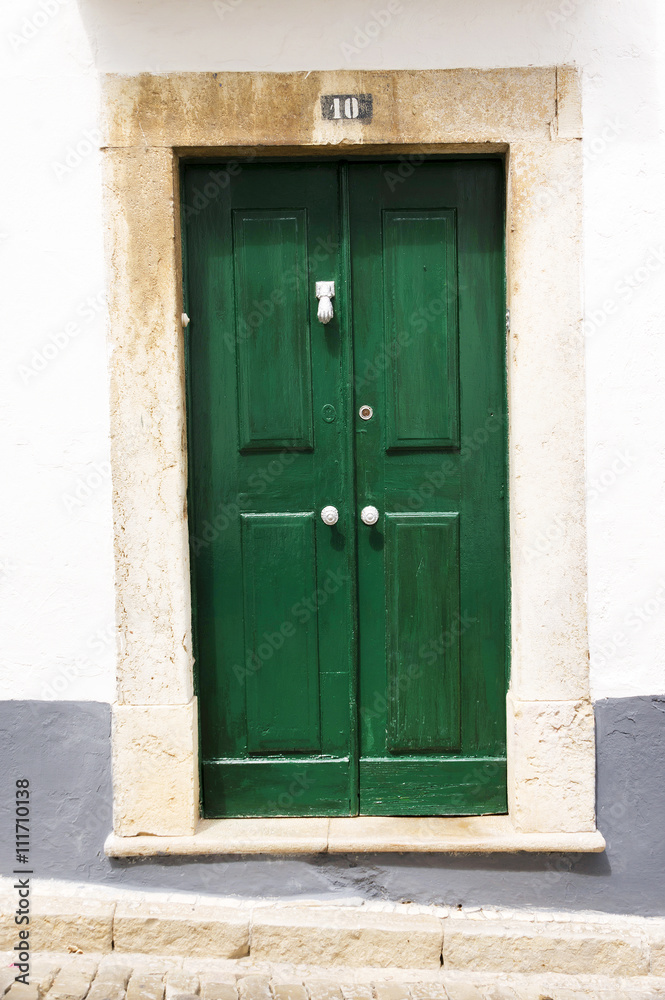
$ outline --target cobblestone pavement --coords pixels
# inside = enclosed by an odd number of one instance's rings
[[[174,1000],[583,1000],[665,1000],[665,980],[648,977],[614,980],[601,977],[505,975],[453,972],[435,973],[396,969],[326,969],[248,964],[230,961],[163,957],[117,953],[102,956],[41,954],[32,958],[29,986],[17,983],[10,953],[0,953],[0,996],[5,1000]]]

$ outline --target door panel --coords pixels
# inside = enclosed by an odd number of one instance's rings
[[[400,514],[387,512],[385,534],[387,687],[388,699],[386,748],[391,754],[458,750],[460,745],[460,673],[459,638],[454,627],[459,618],[459,517],[458,513]],[[440,633],[449,636],[441,657],[422,655],[422,637]]]
[[[183,193],[187,270],[190,496],[192,579],[196,612],[196,650],[200,713],[203,806],[205,815],[350,814],[356,771],[350,764],[355,720],[354,531],[352,505],[348,338],[341,338],[337,317],[326,328],[318,322],[315,280],[336,280],[342,301],[339,172],[337,164],[246,164],[227,175],[230,182],[201,210],[195,208],[209,179],[210,165],[192,165],[185,169]],[[327,503],[338,507],[341,519],[333,529],[323,524],[318,514]]]
[[[211,166],[186,166],[183,187],[186,263],[190,537],[201,740],[204,815],[472,814],[505,811],[506,604],[503,187],[500,161],[426,161],[398,185],[390,162],[238,164],[215,198],[201,200]],[[327,326],[318,322],[314,282],[335,280],[334,318]],[[380,511],[377,525],[362,524],[359,512],[370,503]],[[339,509],[337,525],[325,525],[319,514],[329,504]],[[358,414],[365,404],[374,410],[367,421]]]
[[[386,356],[391,362],[386,381],[387,448],[429,448],[458,445],[458,397],[456,268],[454,210],[430,211],[385,210],[382,214],[383,246],[383,291]]]
[[[312,445],[312,378],[310,356],[310,332],[304,319],[308,314],[307,226],[305,208],[291,212],[234,210],[233,215],[237,356],[240,447],[244,450],[310,449]]]
[[[319,752],[321,743],[319,703],[319,661],[317,620],[314,615],[297,627],[290,612],[304,593],[316,593],[315,523],[313,513],[299,514],[242,514],[242,570],[245,612],[245,649],[255,652],[255,660],[250,669],[242,670],[246,684],[248,749],[249,755],[274,752]],[[282,623],[278,631],[272,631],[277,620]]]
[[[382,163],[360,163],[349,166],[350,247],[355,368],[357,515],[367,503],[376,506],[381,516],[373,528],[358,522],[360,755],[359,762],[360,813],[400,814],[505,812],[505,443],[504,396],[503,177],[499,161],[423,162],[406,181],[395,186]],[[364,422],[357,413],[362,405],[372,406],[375,416]]]

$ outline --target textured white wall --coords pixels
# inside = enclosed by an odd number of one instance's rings
[[[5,0],[0,13],[2,109],[10,141],[1,162],[0,257],[5,293],[3,297],[2,435],[6,481],[0,530],[0,696],[113,700],[113,608],[106,357],[102,303],[103,274],[99,157],[94,150],[98,92],[96,71],[281,70],[521,66],[575,63],[583,69],[585,132],[585,278],[588,370],[589,597],[593,696],[665,693],[665,204],[665,9],[660,0],[466,0],[389,0],[360,4],[355,0]],[[547,540],[534,537],[533,558],[546,558]]]

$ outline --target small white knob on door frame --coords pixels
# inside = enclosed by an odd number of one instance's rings
[[[339,516],[337,508],[331,505],[324,507],[321,511],[321,518],[324,523],[331,526],[337,524]]]
[[[370,505],[363,508],[361,512],[361,519],[363,523],[370,526],[376,524],[379,518],[379,510],[374,506]]]

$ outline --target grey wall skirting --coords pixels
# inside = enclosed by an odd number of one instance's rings
[[[596,703],[598,770],[598,821],[608,845],[605,855],[364,855],[276,858],[272,857],[110,860],[103,855],[103,842],[111,827],[110,710],[107,704],[80,702],[0,701],[0,869],[4,875],[14,869],[13,794],[15,778],[28,777],[32,788],[32,866],[35,876],[112,884],[129,888],[184,891],[246,897],[304,896],[333,900],[348,896],[428,903],[582,909],[649,915],[665,915],[665,696],[606,700]]]

